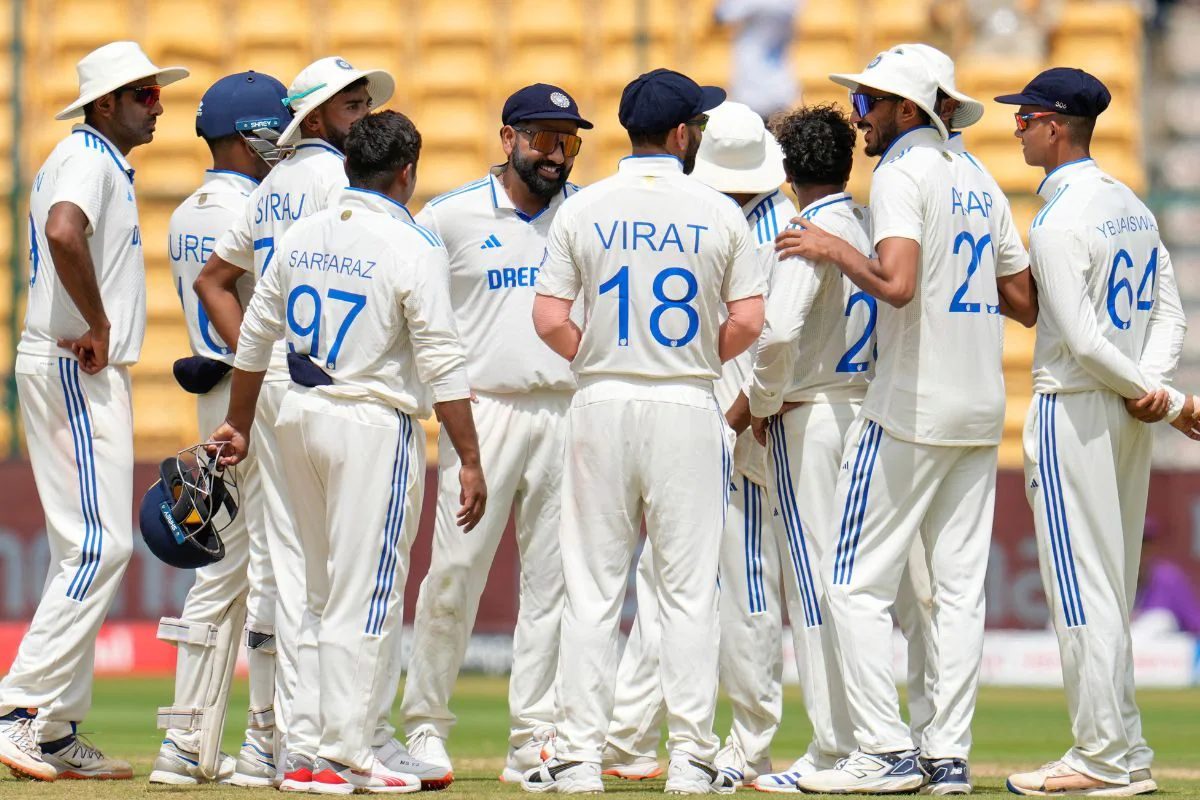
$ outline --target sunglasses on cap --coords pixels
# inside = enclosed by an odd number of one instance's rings
[[[1054,115],[1058,112],[1051,111],[1044,111],[1042,112],[1034,112],[1023,114],[1018,112],[1014,114],[1017,131],[1026,131],[1031,121],[1037,119]]]
[[[118,94],[122,92],[129,92],[133,93],[135,102],[148,107],[152,107],[158,103],[160,99],[162,87],[159,85],[151,85],[140,87],[124,87],[117,90]]]
[[[532,149],[545,153],[552,153],[562,144],[564,157],[569,158],[576,156],[580,151],[582,144],[582,139],[577,135],[547,130],[537,130],[513,125],[514,130],[529,135]]]
[[[684,125],[697,127],[703,133],[706,129],[707,123],[710,118],[707,114],[702,113],[687,121]]]
[[[852,107],[859,117],[866,117],[878,102],[885,101],[899,101],[901,98],[889,95],[872,95],[861,92],[855,92],[850,95]]]

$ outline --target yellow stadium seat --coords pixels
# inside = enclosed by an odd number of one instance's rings
[[[313,9],[311,0],[296,0],[288,5],[286,11],[266,3],[236,3],[236,13],[230,22],[236,48],[251,53],[260,49],[296,50],[307,54],[312,50],[314,33],[312,23]]]
[[[865,12],[864,26],[869,29],[871,42],[869,59],[879,52],[901,43],[922,41],[928,37],[932,16],[930,0],[915,0],[899,3],[892,0],[874,0]]]
[[[1104,0],[1091,2],[1066,4],[1060,11],[1057,30],[1059,34],[1075,34],[1085,32],[1123,38],[1128,41],[1130,37],[1141,37],[1141,24],[1140,13],[1136,3]]]
[[[531,43],[510,50],[504,62],[498,87],[502,96],[506,96],[517,89],[534,82],[541,82],[572,87],[572,93],[578,102],[587,95],[588,69],[583,50],[577,43],[563,41]]]
[[[802,38],[806,41],[828,39],[854,40],[858,36],[859,18],[857,3],[846,0],[824,0],[820,2],[805,3],[802,12],[796,17],[797,38]]]
[[[299,72],[315,60],[307,48],[305,50],[269,49],[237,51],[226,64],[225,73],[229,74],[251,70],[268,74],[279,79],[286,87],[290,85]]]
[[[164,265],[146,269],[147,299],[147,318],[157,324],[170,325],[183,325],[183,317],[176,283],[169,268]],[[156,244],[166,243],[165,235]]]
[[[56,0],[50,31],[51,44],[56,54],[76,61],[88,52],[110,42],[135,38],[132,26],[132,6],[103,0]]]
[[[419,52],[414,71],[413,88],[418,95],[466,94],[481,98],[488,94],[490,81],[495,73],[493,54],[489,46],[477,44],[458,44],[423,47]]]
[[[140,365],[144,370],[162,374],[170,375],[173,363],[177,359],[191,354],[190,346],[181,313],[174,320],[164,321],[148,318],[146,334],[141,355]]]
[[[1044,175],[1041,170],[1029,166],[1025,163],[1019,143],[1014,139],[1011,145],[1007,143],[967,142],[972,154],[984,164],[1000,186],[1007,193],[1034,192]]]
[[[193,0],[151,0],[148,4],[144,39],[148,55],[160,65],[180,63],[192,70],[199,61],[216,63],[215,43],[226,41],[229,33],[228,22],[223,4],[219,2],[197,2]],[[186,19],[186,35],[181,35],[180,23]]]
[[[327,0],[326,10],[320,19],[329,52],[341,54],[350,60],[347,51],[360,47],[387,48],[403,51],[407,49],[405,40],[407,30],[413,22],[415,16],[408,4],[399,0]]]
[[[815,87],[819,84],[832,84],[828,77],[830,73],[860,71],[865,64],[858,63],[857,49],[853,42],[834,39],[824,39],[810,40],[807,39],[793,43],[791,52],[795,75],[806,87]],[[846,89],[838,87],[845,95]]]
[[[506,16],[511,47],[517,50],[533,42],[573,45],[577,47],[581,46],[589,23],[585,21],[582,0],[510,0],[510,9]]]
[[[693,42],[685,62],[687,66],[686,73],[700,84],[727,86],[730,78],[732,35],[727,29],[721,28],[706,36]]]
[[[419,166],[418,179],[418,188],[422,202],[412,204],[415,208],[429,199],[480,178],[486,167],[474,152],[465,152],[452,148],[423,150]]]
[[[211,167],[211,158],[202,143],[197,151],[156,151],[151,149],[152,145],[136,161],[135,185],[140,197],[158,197],[165,196],[180,201],[194,190],[199,182],[199,175],[207,168]]]
[[[422,134],[424,148],[452,147],[479,150],[485,138],[490,142],[501,125],[498,119],[489,119],[483,102],[475,99],[451,96],[445,97],[430,96],[420,101],[415,107],[413,119]]]
[[[1129,43],[1113,37],[1088,36],[1058,37],[1053,44],[1050,61],[1055,64],[1080,68],[1093,74],[1110,88],[1122,90],[1137,89],[1141,84],[1141,69],[1136,50],[1130,48]]]
[[[674,60],[674,51],[669,42],[662,40],[651,40],[642,44],[632,41],[609,41],[601,44],[591,70],[596,84],[603,90],[615,88],[619,91],[630,81],[646,71],[657,68],[671,65]]]
[[[210,431],[198,433],[195,409],[195,396],[184,392],[173,380],[168,362],[165,371],[139,366],[131,372],[135,450],[135,457],[141,460],[158,461],[171,455],[183,448],[198,443],[200,435],[207,435]]]
[[[495,0],[457,0],[453,3],[442,0],[420,0],[416,12],[418,40],[421,47],[450,43],[490,46],[496,37]]]
[[[666,42],[676,39],[676,30],[679,24],[677,3],[672,0],[604,0],[589,7],[587,24],[590,30],[598,26],[601,43],[633,41],[643,36],[653,41]]]

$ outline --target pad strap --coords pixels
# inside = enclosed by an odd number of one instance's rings
[[[270,655],[276,655],[275,637],[273,633],[255,631],[247,629],[246,634],[246,642],[248,650],[253,650]]]
[[[255,730],[273,730],[275,727],[275,714],[272,706],[261,710],[250,709],[248,713],[248,727]]]
[[[157,633],[157,639],[175,644],[187,644],[205,647],[214,647],[217,642],[218,627],[210,623],[191,622],[182,619],[163,617],[160,621]]]
[[[166,707],[159,707],[157,717],[157,727],[164,730],[171,729],[193,731],[202,729],[205,716],[205,709]]]

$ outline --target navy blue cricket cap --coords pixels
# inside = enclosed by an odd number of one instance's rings
[[[1096,118],[1110,105],[1111,94],[1102,82],[1092,75],[1078,68],[1056,67],[1044,71],[1032,79],[1020,93],[995,97],[997,103],[1019,105],[1035,105],[1067,115]]]
[[[502,110],[502,124],[511,125],[521,121],[559,119],[575,121],[581,129],[593,129],[593,124],[581,117],[575,100],[564,90],[554,85],[537,83],[518,90],[507,99]]]
[[[211,140],[241,132],[249,132],[256,128],[269,128],[280,132],[291,122],[292,114],[283,103],[288,94],[286,88],[278,79],[266,74],[249,71],[222,77],[206,91],[197,110],[196,127],[197,135]]]
[[[628,131],[651,132],[668,131],[700,114],[717,107],[726,100],[726,91],[716,86],[701,86],[685,75],[668,69],[659,68],[641,75],[628,84],[623,90],[618,112],[620,124]]]

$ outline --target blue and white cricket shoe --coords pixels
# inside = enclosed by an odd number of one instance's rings
[[[972,788],[967,760],[953,758],[939,759],[927,759],[921,758],[920,762],[923,769],[929,777],[929,781],[921,790],[922,794],[938,795],[957,794],[971,794]]]
[[[800,790],[811,793],[834,794],[884,794],[917,792],[927,781],[927,775],[920,767],[918,750],[874,754],[856,751],[847,758],[840,760],[834,769],[820,771],[797,780],[796,785]]]
[[[768,773],[760,774],[752,783],[753,787],[760,791],[771,793],[801,793],[801,789],[797,785],[798,780],[812,775],[820,771],[811,758],[806,754],[795,761],[788,770],[777,773]]]

